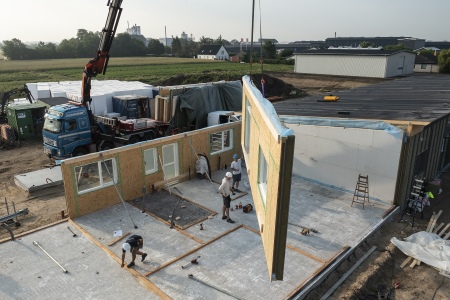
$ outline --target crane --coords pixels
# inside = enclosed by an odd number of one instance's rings
[[[109,6],[109,11],[105,26],[102,31],[99,47],[95,58],[89,61],[85,66],[82,78],[82,100],[81,104],[91,111],[90,104],[92,100],[91,95],[91,79],[101,73],[104,75],[106,71],[109,59],[109,53],[116,31],[122,11],[121,5],[123,0],[108,0],[107,6]]]

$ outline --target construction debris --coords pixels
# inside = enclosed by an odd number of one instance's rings
[[[198,257],[192,260],[187,264],[183,266],[182,265],[182,269],[184,269],[191,265],[192,264],[196,264],[194,265],[198,264],[198,260],[200,257],[201,256],[196,256]]]

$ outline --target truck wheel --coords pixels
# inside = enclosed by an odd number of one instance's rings
[[[88,154],[88,151],[84,148],[77,148],[73,151],[72,156],[73,157],[80,156]]]
[[[110,142],[103,142],[101,146],[101,149],[102,151],[112,149],[114,148],[113,144]]]
[[[144,140],[149,141],[147,140],[152,140],[156,138],[156,136],[155,132],[151,131],[150,132],[146,132],[143,137]]]
[[[136,135],[134,135],[130,137],[129,140],[129,144],[134,144],[140,142],[140,137]]]

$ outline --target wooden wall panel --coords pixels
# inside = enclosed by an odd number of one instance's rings
[[[174,143],[178,144],[179,176],[168,180],[170,182],[177,180],[186,180],[189,175],[189,166],[191,171],[191,176],[195,176],[196,156],[187,140],[189,140],[197,153],[205,153],[210,160],[211,170],[215,172],[218,168],[218,154],[210,155],[209,137],[212,133],[233,129],[233,148],[220,154],[222,166],[231,163],[233,154],[243,155],[240,148],[241,130],[241,122],[235,122],[176,135],[102,152],[105,160],[112,158],[116,159],[118,175],[117,186],[125,202],[142,196],[142,189],[144,185],[148,194],[152,191],[152,185],[156,189],[165,186],[164,175],[158,158],[158,171],[152,174],[145,175],[144,160],[144,149],[156,148],[162,160],[162,146]],[[74,218],[94,212],[119,203],[121,200],[113,185],[83,194],[78,194],[75,167],[94,162],[101,161],[100,152],[65,160],[61,165],[69,217]]]
[[[245,149],[244,137],[246,118],[251,118],[249,133],[250,140],[248,153],[244,153],[247,164],[247,168],[255,209],[259,224],[270,280],[283,280],[284,264],[285,255],[291,180],[292,175],[293,153],[295,138],[294,133],[282,138],[272,123],[272,119],[267,116],[266,108],[261,105],[255,91],[250,87],[249,83],[244,80],[243,108],[246,109],[246,100],[251,107],[251,116],[244,112],[242,121],[243,127],[241,141],[242,149]],[[267,193],[264,201],[262,190],[259,185],[259,171],[261,154],[266,159],[268,169]]]

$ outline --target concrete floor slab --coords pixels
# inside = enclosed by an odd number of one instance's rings
[[[44,241],[51,240],[50,249],[58,249],[58,258],[69,271],[79,265],[90,272],[106,263],[113,279],[125,277],[131,280],[132,276],[118,265],[109,255],[120,257],[123,240],[110,247],[115,229],[141,235],[144,239],[143,250],[149,254],[145,262],[141,263],[138,256],[134,269],[146,277],[164,293],[175,299],[226,299],[230,296],[216,290],[211,287],[188,278],[189,274],[236,297],[246,299],[283,299],[304,287],[321,271],[326,271],[332,260],[347,246],[355,246],[382,221],[382,216],[390,207],[379,203],[366,204],[365,209],[359,204],[350,207],[352,195],[299,178],[294,176],[292,183],[289,222],[317,229],[320,233],[302,236],[298,227],[289,224],[284,277],[283,282],[270,282],[256,215],[254,211],[246,214],[239,210],[231,211],[231,218],[237,222],[232,225],[221,219],[222,198],[218,191],[219,184],[197,179],[176,184],[171,190],[172,194],[182,192],[182,196],[219,214],[202,221],[203,231],[198,223],[184,230],[170,229],[168,224],[146,213],[142,213],[140,208],[127,203],[116,205],[74,220],[90,236],[112,252],[111,254],[99,249],[90,252],[100,253],[96,256],[85,259],[76,241],[64,225],[44,230],[32,235]],[[233,201],[231,205],[253,203],[251,191],[245,189],[246,173],[239,188],[249,193]],[[10,284],[21,286],[23,269],[9,269],[7,275],[15,279]],[[137,298],[154,297],[153,293],[142,297],[134,295],[143,289],[135,284],[126,288],[127,294]],[[26,255],[29,265],[36,254],[23,252],[19,257],[13,253],[1,261],[15,260]],[[52,267],[56,269],[52,274],[61,271],[50,264],[36,266],[36,272],[46,272]],[[180,268],[197,256],[201,257],[198,265],[192,265],[185,269]],[[225,170],[213,173],[213,180],[220,181],[224,177]],[[39,286],[35,289],[36,299],[46,298],[43,290]],[[80,240],[91,247],[96,248],[81,232]],[[12,246],[0,245],[2,256],[5,249],[14,252]],[[36,279],[27,275],[23,280],[35,283]],[[77,297],[82,291],[68,289]],[[53,240],[55,236],[62,239],[58,244]],[[85,292],[98,293],[90,290],[89,282]],[[110,291],[123,289],[119,284]],[[129,252],[125,261],[130,262]],[[134,222],[139,228],[134,230]]]
[[[27,173],[16,175],[14,177],[15,184],[27,192],[31,193],[37,191],[52,187],[62,186],[63,182],[62,178],[61,167],[59,166],[55,166],[50,168],[46,168],[39,170]]]
[[[0,245],[0,299],[124,299],[130,297],[130,290],[134,299],[159,299],[156,295],[140,285],[127,270],[121,269],[117,262],[107,255],[79,231],[72,227],[70,228],[78,235],[74,238],[67,228],[68,223],[63,223],[22,237],[14,241],[7,242]],[[47,251],[52,257],[69,272],[65,274],[43,251],[33,245],[33,241],[38,241],[43,249]]]

